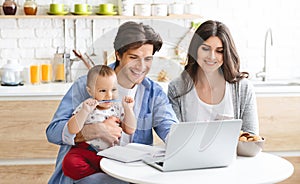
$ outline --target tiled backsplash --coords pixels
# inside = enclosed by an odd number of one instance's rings
[[[267,40],[267,70],[269,79],[300,78],[299,70],[300,66],[300,58],[295,56],[300,49],[300,35],[299,31],[300,27],[300,12],[298,11],[300,3],[296,0],[285,1],[281,0],[276,1],[270,0],[261,1],[257,0],[213,0],[209,1],[201,0],[176,0],[133,0],[137,3],[172,3],[176,2],[193,3],[198,9],[198,13],[204,17],[200,20],[210,19],[222,21],[229,27],[234,38],[241,60],[241,69],[250,72],[252,77],[262,69],[264,61],[264,45],[265,35],[268,28],[272,28],[273,38],[273,46],[270,46],[270,39]],[[45,18],[41,19],[37,18],[24,19],[2,18],[3,12],[1,7],[0,24],[0,66],[6,63],[7,59],[13,59],[17,60],[24,65],[28,65],[34,61],[42,61],[52,59],[57,49],[61,52],[65,50],[70,52],[74,49],[78,50],[83,54],[86,52],[92,54],[91,19],[65,19],[66,32],[64,40],[64,29],[63,19],[59,18]],[[165,42],[163,48],[157,55],[171,58],[175,55],[174,48],[186,34],[190,26],[191,20],[177,19],[154,20],[148,19],[133,19],[132,20],[144,22],[153,26],[156,30],[160,32]],[[128,20],[122,19],[94,19],[94,46],[97,57],[94,58],[98,64],[103,60],[103,51],[113,52],[112,46],[117,27],[122,23]],[[104,3],[109,2],[117,4],[117,0],[75,0],[71,1],[67,0],[35,0],[40,7],[38,14],[46,14],[49,4],[53,2],[62,2],[68,4],[71,8],[74,3],[88,3],[94,6]],[[15,0],[19,5],[17,14],[22,14],[22,6],[25,0]],[[1,5],[5,0],[0,0]],[[77,39],[74,41],[75,33]]]

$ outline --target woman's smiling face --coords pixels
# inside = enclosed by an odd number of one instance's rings
[[[223,64],[223,46],[222,42],[219,38],[215,36],[211,36],[205,41],[203,43],[198,49],[197,54],[197,62],[201,69],[205,72],[214,72],[218,71],[219,67]]]

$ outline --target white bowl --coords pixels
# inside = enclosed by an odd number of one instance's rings
[[[262,151],[265,141],[265,140],[262,136],[262,140],[256,141],[251,141],[247,142],[241,141],[238,142],[237,151],[237,155],[240,156],[253,157],[257,155],[258,153]]]

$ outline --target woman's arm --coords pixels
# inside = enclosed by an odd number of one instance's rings
[[[180,122],[183,121],[181,110],[180,104],[179,101],[180,97],[175,97],[177,96],[176,89],[176,85],[175,87],[176,83],[174,82],[170,82],[168,86],[168,98],[177,117]]]
[[[252,85],[248,79],[244,79],[240,81],[240,88],[239,92],[240,92],[239,98],[240,104],[240,117],[243,121],[242,130],[254,134],[259,135],[259,124],[257,108],[257,104],[256,97],[253,85]]]

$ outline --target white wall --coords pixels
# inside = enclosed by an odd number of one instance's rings
[[[262,69],[263,63],[263,53],[265,34],[268,28],[271,28],[273,32],[273,47],[270,46],[270,40],[268,40],[267,49],[267,67],[270,79],[300,78],[300,60],[296,55],[300,48],[300,31],[300,13],[299,8],[300,3],[296,0],[265,0],[261,1],[257,0],[193,0],[181,1],[177,0],[177,2],[184,2],[188,3],[193,2],[198,7],[198,13],[204,17],[201,21],[208,19],[218,20],[223,22],[229,27],[234,38],[242,61],[242,70],[246,70],[253,76]],[[39,61],[50,60],[55,52],[58,46],[61,53],[65,44],[67,52],[75,48],[83,53],[87,52],[91,53],[91,19],[76,19],[76,26],[77,38],[75,47],[74,34],[74,20],[70,19],[66,19],[67,34],[64,42],[63,19],[6,19],[0,18],[0,66],[6,63],[7,59],[15,59],[24,65],[28,65],[33,61]],[[190,20],[163,20],[167,22],[148,20],[136,20],[145,22],[151,25],[160,32],[166,43],[159,55],[171,57],[174,53],[174,47],[180,40],[184,36],[190,25]],[[95,19],[95,24],[94,43],[96,50],[97,57],[95,59],[100,62],[102,59],[102,54],[104,50],[111,52],[113,39],[116,30],[115,28],[126,20],[108,19]],[[100,3],[111,2],[116,4],[117,0],[75,0],[71,1],[67,0],[36,0],[39,5],[38,14],[46,14],[49,4],[53,2],[63,2],[69,4],[71,8],[74,3],[81,3],[86,2],[95,6],[99,5]],[[155,3],[172,3],[176,1],[172,0],[146,0],[148,1],[134,0],[138,3],[144,2]],[[22,9],[23,0],[16,1],[19,5],[17,14],[23,14]],[[1,17],[4,16],[1,8]],[[5,0],[0,0],[1,4]]]

